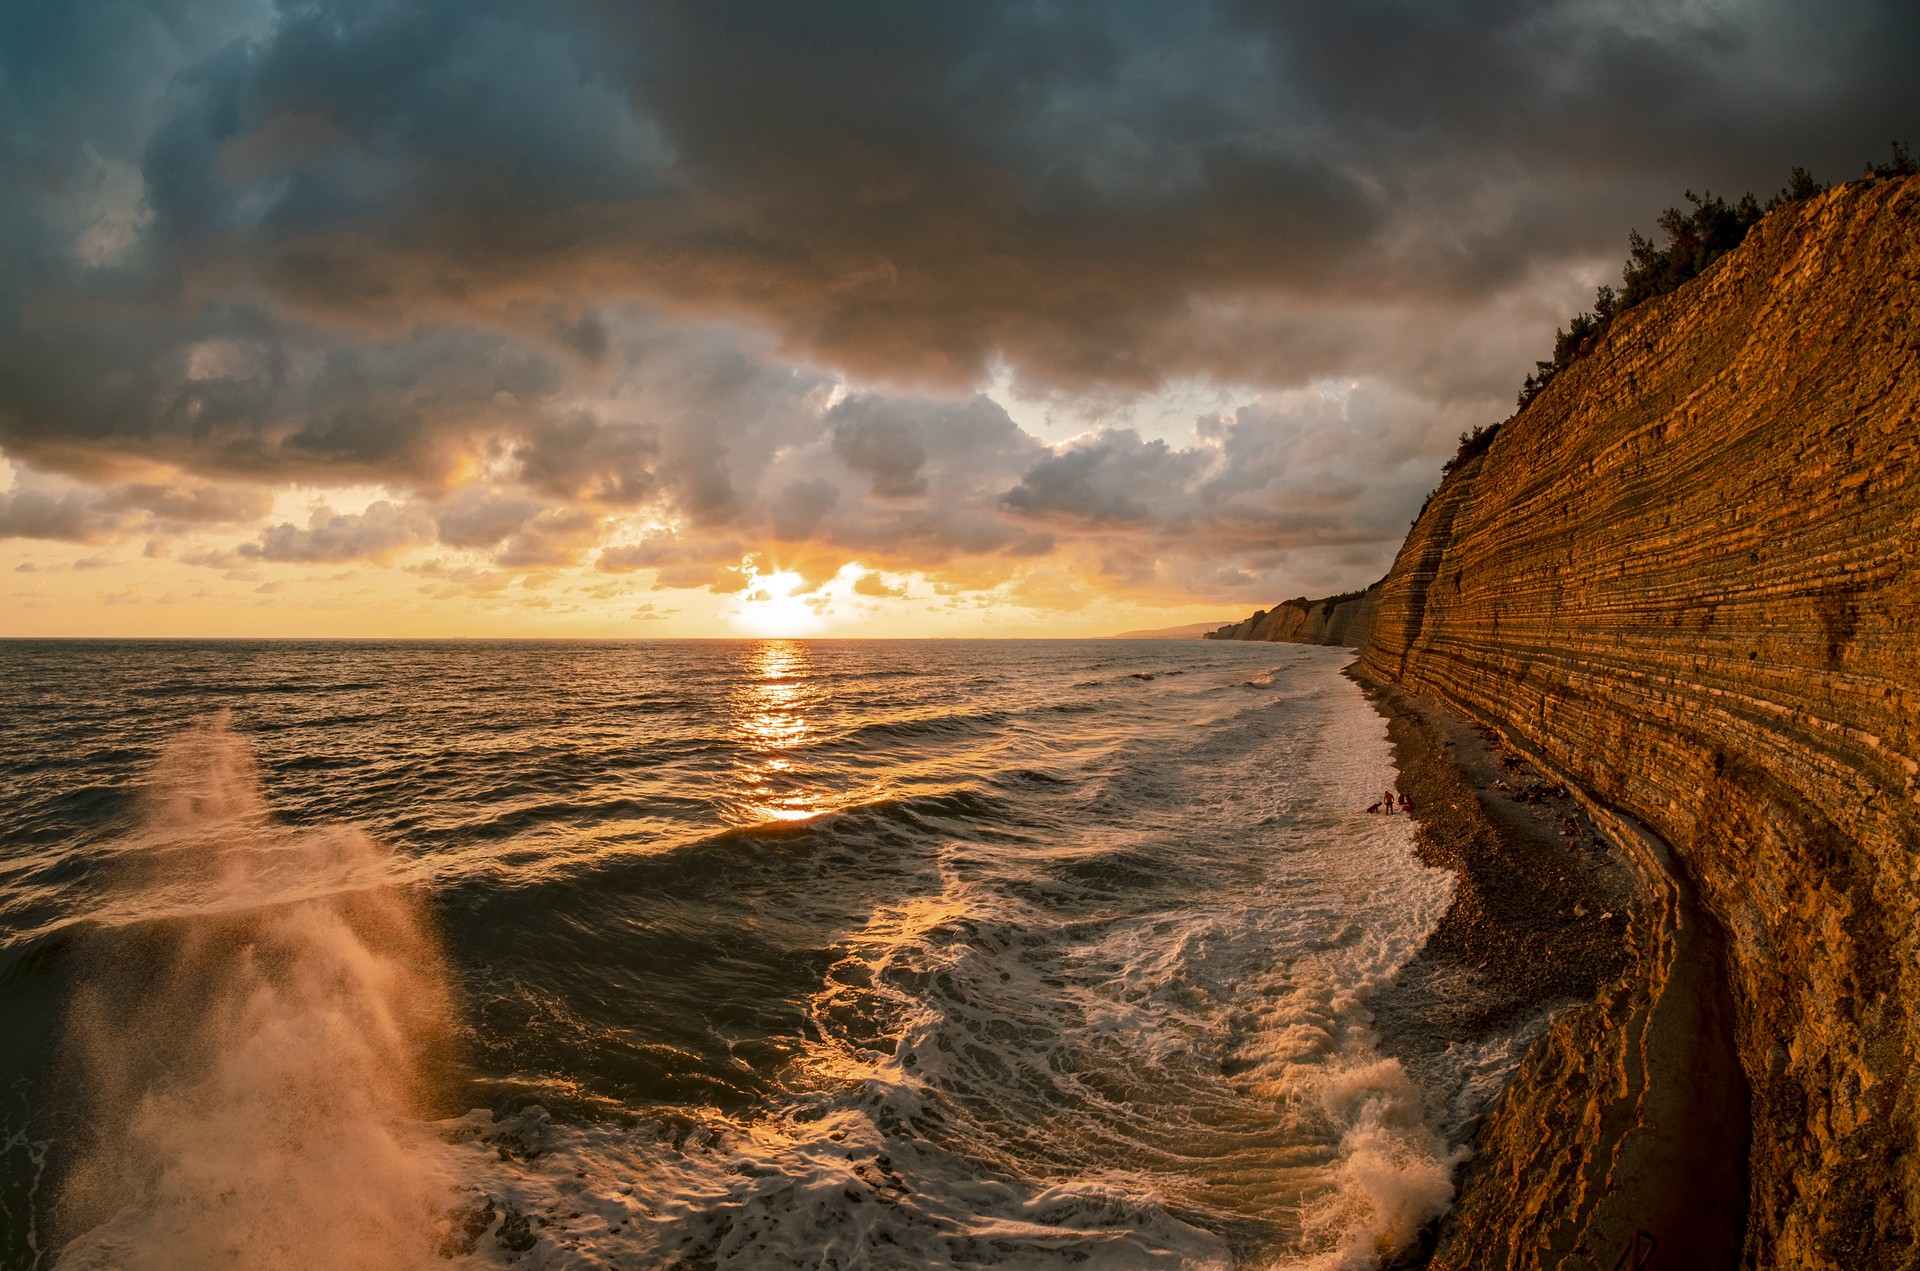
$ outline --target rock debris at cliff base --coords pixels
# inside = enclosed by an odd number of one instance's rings
[[[1920,212],[1920,177],[1855,182],[1773,212],[1735,250],[1682,289],[1633,308],[1433,494],[1385,579],[1368,593],[1369,620],[1345,626],[1366,675],[1444,701],[1524,747],[1672,865],[1648,887],[1674,889],[1678,915],[1696,888],[1701,915],[1725,932],[1724,984],[1740,1073],[1752,1095],[1743,1266],[1869,1271],[1920,1266],[1920,776]],[[1485,1130],[1455,1221],[1508,1228],[1456,1261],[1443,1233],[1435,1264],[1498,1268],[1608,1266],[1615,1253],[1590,1240],[1564,1249],[1552,1225],[1579,1208],[1591,1177],[1563,1166],[1620,1103],[1590,1081],[1592,1054],[1640,1046],[1675,975],[1597,1001],[1605,1026],[1549,1033]],[[1248,621],[1268,638],[1328,641],[1329,614],[1306,601]],[[1559,1121],[1502,1137],[1498,1120],[1530,1108]]]

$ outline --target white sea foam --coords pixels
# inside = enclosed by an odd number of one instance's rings
[[[1367,1002],[1415,953],[1451,899],[1450,877],[1415,862],[1411,819],[1361,812],[1393,778],[1384,726],[1326,650],[1290,649],[1255,678],[1286,692],[1250,694],[1234,665],[1162,686],[1063,788],[1084,801],[1059,831],[1006,846],[956,837],[936,846],[931,888],[880,900],[830,950],[836,961],[805,1007],[808,1034],[762,1104],[748,1111],[639,1106],[599,1121],[526,1107],[423,1124],[419,1090],[450,1024],[440,960],[403,877],[366,836],[347,829],[290,830],[270,824],[243,746],[219,726],[196,730],[168,749],[140,832],[112,849],[137,882],[98,911],[123,933],[110,945],[138,963],[105,969],[73,1014],[73,1050],[93,1086],[101,1136],[69,1180],[62,1215],[85,1234],[64,1255],[62,1268],[574,1267],[1085,1267],[1366,1271],[1451,1202],[1452,1131],[1492,1089],[1511,1047],[1450,1054],[1419,1082],[1377,1045]]]
[[[1225,1271],[1232,1259],[1222,1240],[1169,1214],[1157,1198],[1114,1180],[1084,1179],[1037,1187],[982,1171],[978,1164],[884,1130],[873,1115],[855,1109],[747,1126],[712,1126],[683,1138],[604,1126],[557,1126],[537,1107],[498,1122],[481,1112],[445,1126],[450,1165],[470,1189],[454,1254],[461,1265],[558,1269],[692,1265],[735,1267],[953,1268],[1081,1266],[1110,1271],[1156,1268]]]
[[[1193,853],[1245,865],[1241,885],[1135,918],[1072,920],[1089,903],[1047,871],[960,843],[943,851],[937,892],[877,910],[813,1004],[821,1042],[804,1056],[794,1102],[778,1117],[681,1131],[561,1125],[536,1108],[499,1122],[478,1114],[445,1127],[468,1190],[472,1262],[550,1267],[671,1265],[681,1258],[721,1266],[1227,1267],[1236,1253],[1214,1230],[1264,1222],[1248,1253],[1276,1271],[1359,1271],[1376,1266],[1450,1202],[1457,1151],[1447,1143],[1428,1092],[1376,1047],[1365,1002],[1418,948],[1451,898],[1451,879],[1412,860],[1412,822],[1360,813],[1392,777],[1383,724],[1324,654],[1277,667],[1291,693],[1260,729],[1220,731],[1220,746],[1177,759],[1166,748],[1109,775],[1109,796],[1130,809],[1140,842],[1191,832]],[[1093,865],[1128,854],[1128,838],[1105,827],[1096,841],[1053,845]],[[1195,788],[1220,801],[1216,834],[1192,803]],[[1222,840],[1251,822],[1267,829],[1251,841]],[[1196,787],[1171,770],[1186,762]]]
[[[1365,1271],[1402,1246],[1452,1201],[1452,1169],[1461,1157],[1432,1120],[1431,1094],[1417,1086],[1397,1060],[1379,1055],[1365,1002],[1415,954],[1452,899],[1451,876],[1415,863],[1411,817],[1354,815],[1394,779],[1383,723],[1345,680],[1331,680],[1323,663],[1313,689],[1326,700],[1316,746],[1306,748],[1290,778],[1308,807],[1297,822],[1316,850],[1291,855],[1275,879],[1276,903],[1290,914],[1275,936],[1276,961],[1255,1026],[1245,1030],[1242,1052],[1250,1062],[1244,1081],[1301,1111],[1302,1126],[1335,1142],[1322,1169],[1299,1184],[1300,1229],[1296,1246],[1275,1256],[1274,1266],[1309,1271]]]

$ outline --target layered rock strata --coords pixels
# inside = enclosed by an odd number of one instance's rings
[[[1915,1266],[1920,1193],[1920,629],[1920,179],[1847,187],[1770,215],[1738,250],[1683,290],[1638,306],[1438,491],[1387,577],[1361,667],[1435,694],[1526,742],[1601,806],[1645,825],[1724,929],[1738,1055],[1753,1096],[1745,1265],[1856,1268]],[[1515,1175],[1510,1191],[1554,1183]]]
[[[1365,643],[1380,602],[1382,585],[1377,583],[1364,591],[1314,600],[1302,598],[1286,601],[1269,611],[1258,611],[1240,623],[1227,625],[1205,635],[1207,639],[1271,641],[1354,647]]]
[[[1551,1032],[1533,1050],[1478,1143],[1459,1201],[1445,1223],[1392,1262],[1393,1271],[1427,1267],[1606,1267],[1652,1240],[1658,1266],[1725,1271],[1738,1266],[1746,1205],[1747,1091],[1739,1069],[1717,927],[1664,857],[1664,847],[1624,818],[1584,800],[1538,757],[1426,695],[1360,675],[1389,721],[1400,785],[1416,802],[1421,859],[1456,873],[1455,900],[1420,952],[1370,1004],[1381,1045],[1418,1077],[1432,1072],[1444,1089],[1447,1058],[1534,1032],[1542,1012],[1555,1011]],[[1472,1111],[1452,1104],[1441,1116]]]
[[[1436,1267],[1609,1266],[1617,1231],[1578,1232],[1583,1205],[1621,1180],[1606,1172],[1641,1148],[1647,1123],[1687,1116],[1687,1095],[1642,1098],[1621,1073],[1660,1074],[1684,1084],[1695,1063],[1639,1041],[1676,975],[1724,981],[1738,1063],[1752,1094],[1743,1266],[1866,1270],[1920,1265],[1920,621],[1920,177],[1853,184],[1774,212],[1736,250],[1678,292],[1639,304],[1437,491],[1383,582],[1359,670],[1442,700],[1503,732],[1578,790],[1621,840],[1661,868],[1649,878],[1645,936],[1626,978],[1549,1032],[1482,1131],[1456,1214],[1440,1237]],[[1697,899],[1698,923],[1724,933],[1724,972],[1709,938],[1694,953],[1658,933]],[[1686,1175],[1668,1170],[1681,1194],[1663,1222],[1684,1224]]]

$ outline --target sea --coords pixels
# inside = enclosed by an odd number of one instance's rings
[[[1412,819],[1365,812],[1395,779],[1385,722],[1343,672],[1346,649],[1206,641],[181,642],[10,640],[0,654],[0,1267],[25,1269],[610,1268],[1375,1268],[1450,1203],[1462,1136],[1519,1053],[1496,1039],[1409,1069],[1377,1035],[1367,1002],[1415,955],[1450,903],[1452,877],[1417,861]]]

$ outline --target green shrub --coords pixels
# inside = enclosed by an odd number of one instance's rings
[[[1894,142],[1892,146],[1893,158],[1888,164],[1867,164],[1866,175],[1873,178],[1904,177],[1920,174],[1920,167],[1904,143]]]
[[[1749,192],[1734,203],[1708,193],[1684,192],[1690,208],[1669,207],[1656,222],[1666,241],[1661,245],[1635,231],[1629,231],[1629,256],[1623,268],[1621,287],[1602,285],[1597,289],[1592,310],[1576,314],[1565,329],[1557,329],[1551,359],[1538,361],[1534,372],[1526,376],[1516,400],[1521,411],[1563,370],[1597,348],[1615,318],[1645,300],[1676,290],[1742,243],[1748,232],[1771,211],[1821,194],[1828,188],[1802,167],[1795,166],[1786,185],[1763,205]],[[1490,447],[1502,424],[1494,423],[1461,433],[1458,451],[1442,468],[1449,475]],[[1906,145],[1895,142],[1889,163],[1867,165],[1868,179],[1920,175],[1920,165]],[[1437,491],[1430,493],[1413,520],[1417,523]]]
[[[1491,445],[1501,426],[1499,423],[1475,427],[1471,432],[1462,432],[1459,437],[1459,446],[1456,454],[1443,465],[1443,474],[1450,474],[1476,456],[1484,453]]]
[[[1676,290],[1743,242],[1748,231],[1774,209],[1815,196],[1827,189],[1803,168],[1793,167],[1788,183],[1762,206],[1750,192],[1734,203],[1708,193],[1684,192],[1691,209],[1669,207],[1656,221],[1667,242],[1659,244],[1635,231],[1629,231],[1629,256],[1623,268],[1621,288],[1603,285],[1597,290],[1593,311],[1576,314],[1566,329],[1557,329],[1552,358],[1537,362],[1535,371],[1526,377],[1516,399],[1523,410],[1558,373],[1595,348],[1615,317],[1645,300]],[[1879,175],[1905,175],[1914,172],[1914,161],[1903,146],[1895,144],[1893,164],[1869,169]]]

